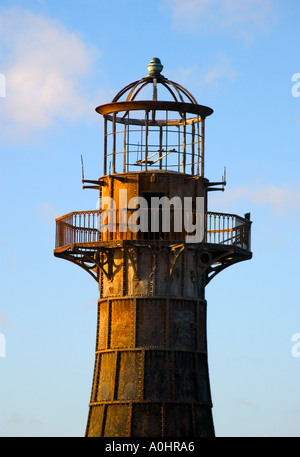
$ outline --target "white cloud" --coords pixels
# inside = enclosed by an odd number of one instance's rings
[[[2,110],[2,127],[14,134],[27,133],[47,127],[52,124],[55,119],[63,119],[72,121],[91,112],[95,108],[89,102],[86,94],[83,90],[82,79],[91,72],[94,61],[98,55],[96,50],[89,47],[82,40],[59,23],[20,9],[5,10],[0,19],[0,27],[4,57],[1,70],[5,74],[6,82],[6,97],[1,100]]]
[[[252,190],[247,189],[246,195],[256,203],[260,205],[269,205],[278,211],[291,208],[292,207],[299,208],[300,198],[300,190],[287,187],[281,188],[272,184],[267,186]]]
[[[4,327],[12,327],[13,325],[11,321],[7,316],[2,313],[0,313],[0,325]]]
[[[48,223],[53,223],[60,213],[55,207],[52,203],[44,202],[45,203],[40,203],[37,209],[37,214],[41,221]]]
[[[175,27],[183,28],[192,33],[196,33],[209,32],[214,33],[221,30],[242,36],[248,40],[252,39],[254,33],[265,33],[274,22],[275,16],[274,0],[162,0],[163,7],[171,10],[172,17]]]
[[[253,187],[247,186],[243,186],[232,189],[228,189],[219,196],[213,195],[211,199],[215,205],[221,204],[224,205],[233,205],[240,201],[250,202],[253,205],[269,207],[271,209],[276,212],[289,212],[292,210],[300,210],[300,189],[287,186],[281,187],[275,185],[271,183],[266,185],[258,186],[253,185]]]
[[[211,85],[217,86],[216,85],[225,81],[231,83],[235,81],[238,74],[233,65],[230,58],[225,54],[219,54],[214,57],[213,63],[204,66],[202,63],[198,65],[196,63],[194,66],[186,68],[176,68],[176,70],[169,72],[168,77],[174,81],[180,81],[180,84],[191,89],[193,94],[195,96],[194,89],[196,93],[200,87],[202,88]]]
[[[246,399],[241,398],[237,398],[236,401],[238,404],[248,409],[251,409],[255,411],[259,411],[259,408],[257,404],[253,402]]]
[[[42,424],[42,422],[41,420],[34,417],[32,417],[29,419],[26,418],[21,414],[17,412],[13,412],[9,418],[8,422],[11,424],[27,424],[25,423],[34,424],[38,424],[38,425]]]
[[[214,83],[218,81],[220,79],[226,79],[230,81],[234,81],[236,76],[236,72],[232,66],[230,61],[228,57],[224,55],[223,55],[219,57],[219,61],[213,66],[208,70],[206,72],[201,79],[203,83]]]

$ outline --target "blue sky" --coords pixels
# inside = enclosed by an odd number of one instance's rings
[[[206,123],[206,178],[219,181],[226,165],[228,183],[225,192],[210,194],[209,210],[242,214],[251,211],[253,259],[224,270],[207,286],[208,314],[208,351],[216,436],[299,436],[300,410],[299,380],[300,376],[300,358],[292,355],[292,336],[300,332],[298,243],[300,198],[299,172],[300,106],[292,77],[300,71],[299,48],[299,23],[300,5],[297,0],[154,0],[150,2],[133,0],[26,0],[2,0],[0,10],[1,53],[0,70],[6,81],[5,97],[0,98],[0,135],[1,197],[0,266],[1,270],[0,333],[6,344],[4,357],[0,357],[0,436],[84,436],[93,371],[96,319],[97,283],[74,264],[54,258],[55,218],[71,211],[96,208],[96,193],[81,188],[81,153],[84,158],[85,176],[94,180],[102,175],[102,119],[94,110],[96,106],[110,101],[121,88],[148,73],[147,65],[152,57],[159,57],[164,65],[163,74],[187,88],[199,102],[215,110]]]

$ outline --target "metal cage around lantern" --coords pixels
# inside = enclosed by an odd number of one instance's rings
[[[117,94],[111,103],[97,107],[96,111],[104,116],[104,175],[109,174],[142,171],[151,171],[168,170],[198,176],[204,176],[204,154],[205,118],[214,111],[210,108],[202,105],[198,105],[195,99],[185,88],[161,75],[162,66],[158,58],[154,58],[148,66],[149,74],[141,79],[126,86]],[[152,99],[140,99],[141,94],[152,88]],[[158,91],[164,89],[164,98],[160,101]]]

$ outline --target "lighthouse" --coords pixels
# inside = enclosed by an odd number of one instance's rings
[[[103,155],[103,168],[99,172],[100,177],[88,180],[83,177],[83,187],[95,190],[98,197],[98,207],[93,210],[72,212],[56,219],[56,241],[54,255],[72,262],[81,267],[97,281],[99,288],[95,352],[95,361],[86,431],[87,437],[215,437],[213,420],[207,349],[207,303],[205,297],[205,288],[217,274],[229,266],[252,257],[250,242],[251,226],[250,215],[241,216],[208,211],[208,196],[211,191],[224,190],[225,176],[218,182],[211,182],[205,175],[205,123],[214,110],[199,104],[188,90],[163,75],[163,66],[159,58],[150,60],[147,74],[121,89],[111,102],[97,107],[96,112],[102,117],[104,134]]]

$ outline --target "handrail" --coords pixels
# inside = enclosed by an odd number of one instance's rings
[[[99,222],[100,216],[103,210],[79,211],[69,213],[56,219],[56,238],[55,249],[60,249],[70,245],[77,244],[83,247],[97,244],[104,241],[131,240],[141,239],[140,234],[130,231],[128,227],[122,228],[120,221],[121,210],[111,210],[115,223],[115,231],[111,232],[107,231],[104,232],[100,230]],[[203,242],[206,243],[236,246],[250,251],[250,238],[251,222],[237,215],[224,213],[212,212],[205,212],[204,225],[205,225]],[[177,240],[182,238],[182,232],[174,234],[171,230],[169,233],[164,233],[164,240],[167,241]],[[136,209],[128,209],[128,217]]]

